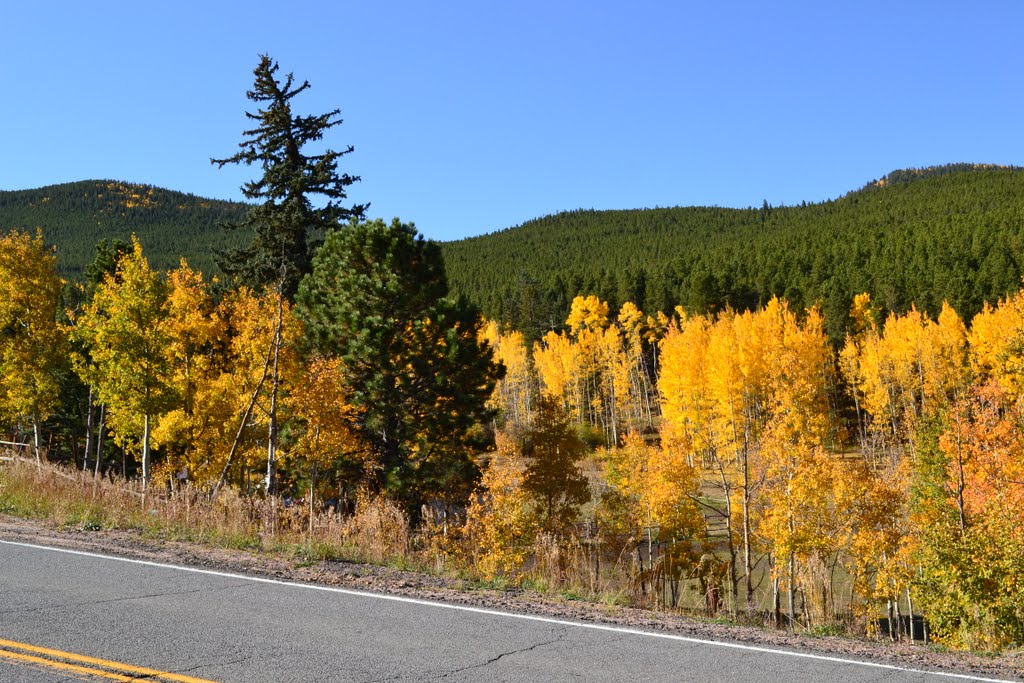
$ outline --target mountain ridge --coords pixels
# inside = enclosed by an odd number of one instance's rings
[[[1024,173],[1022,167],[959,163],[893,171],[835,199],[789,206],[736,208],[697,206],[605,210],[579,209],[547,215],[487,234],[441,243],[453,292],[470,298],[488,316],[510,324],[534,338],[563,324],[573,295],[594,293],[616,308],[629,299],[649,313],[681,306],[692,311],[754,308],[773,296],[786,297],[795,307],[823,306],[834,339],[844,334],[850,299],[861,291],[871,292],[882,311],[904,312],[912,305],[934,314],[945,300],[966,316],[1018,288],[1024,271]],[[57,246],[62,275],[76,280],[94,257],[96,242],[138,234],[155,268],[173,268],[183,256],[197,269],[216,274],[215,252],[244,244],[248,235],[218,227],[241,219],[250,206],[136,183],[94,180],[50,185],[30,190],[0,191],[0,230],[41,228],[46,241]]]

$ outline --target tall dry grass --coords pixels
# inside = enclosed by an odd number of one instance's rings
[[[59,526],[86,530],[131,529],[151,538],[196,542],[217,547],[281,553],[301,563],[322,560],[358,561],[431,572],[470,580],[474,585],[522,585],[546,593],[613,604],[665,607],[667,603],[657,588],[656,568],[640,568],[629,543],[580,537],[540,534],[525,550],[529,560],[517,571],[486,581],[473,565],[474,550],[459,521],[427,509],[415,531],[402,507],[385,498],[359,493],[352,514],[342,515],[302,503],[286,504],[284,499],[247,497],[227,488],[211,501],[206,491],[186,486],[173,491],[155,486],[144,492],[139,482],[94,478],[91,473],[46,463],[39,467],[32,461],[18,459],[0,463],[0,513],[48,521]]]
[[[41,467],[28,460],[14,459],[0,464],[0,512],[85,530],[130,529],[149,537],[205,543],[218,547],[286,552],[296,557],[311,559],[340,559],[406,566],[428,561],[429,557],[416,557],[413,550],[417,547],[407,515],[395,504],[385,499],[364,494],[358,496],[355,514],[343,516],[301,504],[288,504],[281,498],[264,499],[244,496],[225,488],[212,501],[206,491],[187,486],[172,490],[153,487],[144,492],[139,482],[94,478],[90,473],[45,463]]]

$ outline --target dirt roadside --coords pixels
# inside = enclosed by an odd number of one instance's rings
[[[0,515],[0,540],[39,544],[163,563],[193,566],[240,574],[327,585],[580,622],[597,623],[670,633],[693,638],[723,641],[864,660],[910,668],[972,675],[989,678],[1024,681],[1024,650],[995,656],[945,652],[921,645],[896,644],[836,637],[812,637],[765,629],[709,623],[688,618],[642,610],[559,599],[521,590],[502,591],[475,589],[459,580],[371,565],[327,560],[303,566],[294,560],[270,554],[212,548],[172,541],[151,540],[131,531],[61,529],[38,522]]]

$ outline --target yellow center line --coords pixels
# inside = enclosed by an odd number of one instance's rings
[[[0,649],[0,658],[20,663],[34,664],[66,672],[73,672],[93,676],[98,676],[113,680],[128,682],[139,679],[98,669],[75,665],[34,656],[21,654]]]
[[[0,639],[0,658],[9,660],[46,666],[51,668],[107,678],[119,681],[135,681],[141,676],[154,680],[178,683],[217,683],[213,681],[136,666],[23,643]]]

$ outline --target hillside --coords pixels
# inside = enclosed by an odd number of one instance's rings
[[[852,295],[868,290],[885,310],[905,311],[912,303],[934,313],[946,299],[967,317],[1019,286],[1024,267],[1024,169],[956,164],[939,167],[897,170],[836,200],[799,206],[750,208],[690,207],[606,211],[578,210],[540,218],[493,234],[442,244],[452,289],[476,302],[488,316],[507,321],[533,337],[563,323],[573,295],[593,293],[617,306],[629,299],[646,311],[669,310],[679,304],[692,311],[754,307],[779,294],[798,306],[823,305],[833,337],[841,336]],[[246,236],[219,229],[220,224],[241,219],[245,204],[213,200],[148,186],[109,181],[84,181],[29,190],[0,192],[0,230],[42,228],[47,242],[57,245],[63,275],[75,279],[92,260],[98,240],[139,234],[153,264],[160,269],[176,266],[181,255],[206,273],[216,272],[213,251],[243,244]]]
[[[185,256],[192,266],[208,273],[216,272],[214,250],[244,244],[245,236],[220,229],[219,224],[239,220],[248,208],[242,203],[205,199],[188,194],[147,186],[113,181],[82,181],[28,190],[0,192],[0,232],[16,228],[32,231],[41,227],[46,242],[57,246],[60,269],[65,278],[77,278],[95,255],[95,244],[102,239],[128,239],[132,233],[138,234],[153,265],[161,269],[177,266],[180,257]]]
[[[946,299],[967,317],[1019,286],[1024,267],[1024,169],[958,164],[940,167],[896,171],[838,199],[816,204],[740,209],[689,207],[610,211],[578,210],[541,218],[495,233],[443,245],[452,288],[476,301],[489,316],[504,320],[534,335],[561,324],[573,295],[593,292],[616,306],[630,299],[646,311],[669,310],[677,304],[694,311],[754,307],[779,294],[798,306],[823,305],[833,337],[841,336],[852,295],[867,290],[885,310],[904,311],[912,304],[935,313]]]

